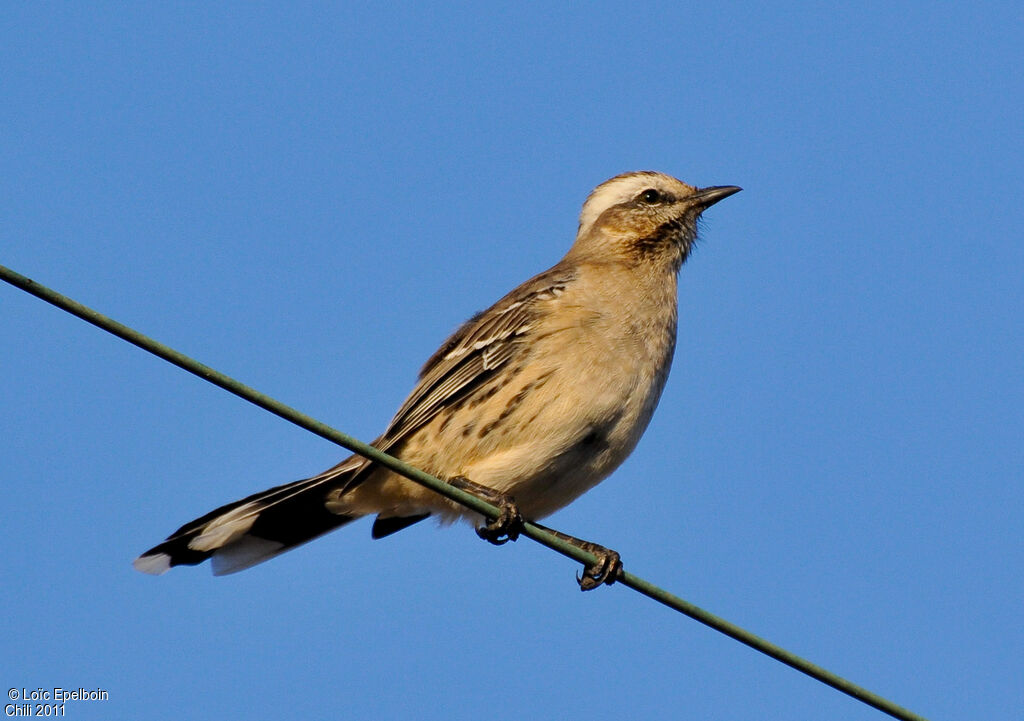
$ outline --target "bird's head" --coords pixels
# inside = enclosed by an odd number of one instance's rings
[[[577,239],[570,252],[578,257],[614,257],[637,262],[666,264],[676,271],[685,260],[696,238],[698,217],[709,206],[741,190],[735,186],[693,187],[665,174],[649,171],[638,171],[615,176],[595,188],[584,203],[580,216]]]

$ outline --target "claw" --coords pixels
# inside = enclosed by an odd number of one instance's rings
[[[495,545],[502,545],[510,541],[517,541],[524,521],[514,500],[508,497],[503,497],[494,501],[502,511],[499,516],[476,530],[477,536]]]
[[[512,497],[500,493],[488,487],[483,486],[463,477],[456,477],[448,481],[451,485],[476,495],[482,499],[500,508],[500,515],[476,530],[477,536],[495,545],[502,545],[510,541],[516,541],[520,534],[524,520],[515,501]]]
[[[592,590],[604,584],[611,585],[616,581],[622,569],[621,558],[617,552],[600,547],[588,549],[598,558],[595,562],[584,569],[582,576],[577,575],[576,579],[582,591]]]

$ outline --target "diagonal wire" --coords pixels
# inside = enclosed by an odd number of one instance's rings
[[[292,408],[234,379],[26,277],[0,264],[1,279],[104,330],[323,438],[376,462],[490,519],[497,518],[501,511],[489,503]],[[905,721],[926,721],[924,718],[896,704],[689,602],[633,574],[623,571],[616,581],[634,590],[895,718]],[[521,534],[587,566],[597,560],[593,555],[562,540],[537,525],[526,522]]]

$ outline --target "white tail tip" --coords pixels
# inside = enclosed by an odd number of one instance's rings
[[[171,567],[171,559],[169,555],[161,553],[150,556],[144,555],[137,558],[133,561],[133,567],[137,570],[141,572],[153,575],[160,575],[168,571]]]

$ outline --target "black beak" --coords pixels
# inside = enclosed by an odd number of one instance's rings
[[[698,190],[691,198],[692,202],[703,210],[720,201],[742,190],[739,186],[713,186]]]

